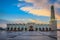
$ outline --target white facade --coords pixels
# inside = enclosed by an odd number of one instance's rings
[[[49,24],[40,24],[30,23],[24,24],[25,23],[21,24],[7,24],[7,29],[8,27],[10,31],[12,27],[12,29],[13,31],[15,27],[17,31],[19,27],[19,29],[23,28],[24,32],[26,27],[28,31],[30,28],[28,27],[32,26],[34,31],[35,29],[36,31],[36,27],[38,31],[40,27],[41,31],[42,30],[44,29],[45,31],[47,27],[49,31],[50,26],[49,28]]]

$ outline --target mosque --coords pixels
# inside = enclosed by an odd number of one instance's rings
[[[28,23],[24,24],[26,23],[20,24],[22,23],[18,24],[7,24],[7,31],[53,31],[57,30],[57,22],[55,16],[54,10],[54,6],[52,4],[51,9],[51,15],[49,24],[40,24],[32,23]]]

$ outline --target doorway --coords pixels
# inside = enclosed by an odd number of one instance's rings
[[[29,26],[29,31],[34,31],[33,26]]]

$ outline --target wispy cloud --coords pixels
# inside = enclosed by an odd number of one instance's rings
[[[26,19],[22,18],[24,19],[16,19],[9,22],[10,23],[18,23],[16,24],[23,23],[31,23],[29,22],[36,23],[44,23],[44,24],[46,23],[42,21],[37,19],[32,19],[30,18]],[[48,22],[47,23],[48,25]]]
[[[34,5],[32,6],[24,6],[19,9],[22,10],[26,12],[30,13],[37,16],[49,16],[49,18],[51,13],[50,10],[51,4],[54,4],[55,8],[55,9],[60,8],[60,6],[58,2],[60,1],[58,0],[54,0],[56,1],[50,0],[23,0],[24,1],[27,3],[32,3]],[[58,15],[58,12],[56,12],[56,16],[57,20],[60,20],[59,16],[60,18],[60,15]],[[20,1],[22,1],[20,0],[18,0]],[[55,3],[52,3],[53,2]],[[26,3],[26,5],[27,5],[27,4]],[[56,11],[57,11],[57,10],[56,9]]]
[[[50,16],[50,11],[47,9],[35,9],[31,7],[23,7],[19,9],[22,10],[26,12],[30,13],[34,15],[41,16]]]

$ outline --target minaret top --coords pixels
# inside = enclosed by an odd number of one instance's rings
[[[51,6],[52,10],[54,7],[52,4]]]
[[[51,9],[51,19],[54,19],[55,21],[55,17],[54,6],[52,4]]]

